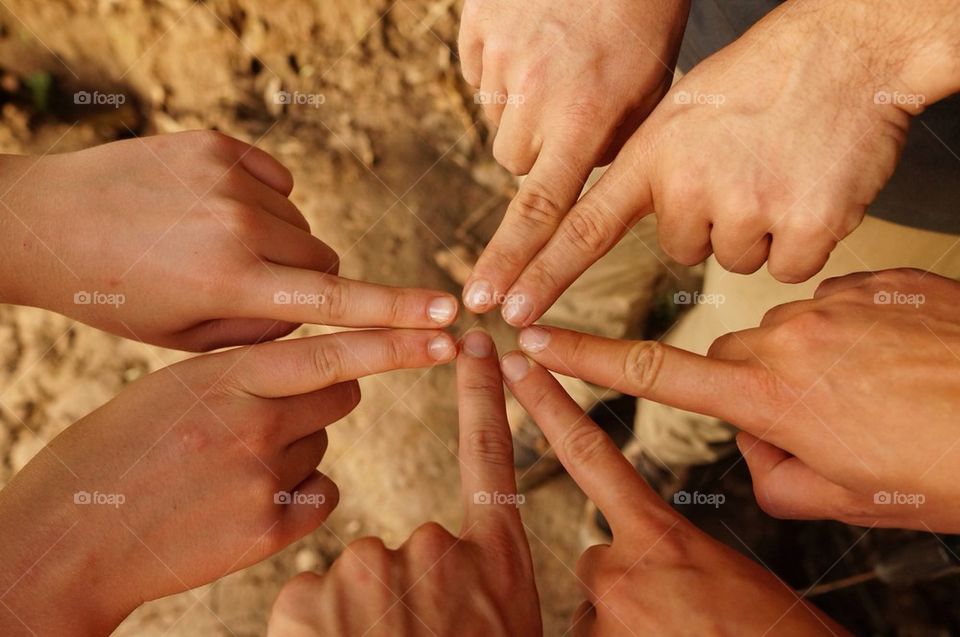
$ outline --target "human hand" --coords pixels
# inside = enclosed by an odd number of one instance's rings
[[[492,152],[499,163],[516,175],[529,174],[508,208],[503,222],[479,260],[465,289],[464,302],[474,312],[488,311],[498,303],[496,292],[504,292],[552,235],[552,230],[577,199],[593,167],[608,164],[669,88],[689,8],[689,0],[615,0],[602,3],[498,0],[467,0],[464,6],[458,43],[465,80],[480,91],[477,96],[497,130]]]
[[[931,82],[945,63],[931,60],[931,52],[944,53],[931,39],[948,30],[934,25],[955,14],[955,3],[936,1],[918,12],[916,3],[863,0],[839,3],[826,0],[784,3],[734,43],[709,58],[679,81],[626,145],[599,181],[564,218],[540,216],[537,230],[513,231],[514,241],[524,246],[501,251],[486,278],[496,280],[495,294],[505,300],[503,315],[510,324],[523,327],[535,321],[581,273],[610,249],[640,218],[655,212],[662,249],[681,264],[696,264],[713,253],[726,270],[749,274],[767,263],[771,275],[784,282],[801,282],[820,271],[837,242],[853,230],[895,169],[911,117],[946,94]],[[931,62],[925,71],[920,61]]]
[[[187,360],[147,376],[54,439],[0,493],[0,533],[5,539],[0,552],[4,568],[0,578],[0,634],[104,635],[142,602],[199,586],[260,561],[318,527],[339,501],[336,486],[316,469],[327,447],[325,427],[352,411],[360,397],[356,378],[399,368],[424,367],[453,359],[457,346],[442,331],[355,331],[246,347]]]
[[[830,518],[853,524],[960,532],[956,468],[960,463],[960,429],[955,417],[960,403],[960,283],[917,270],[893,270],[876,273],[857,273],[823,282],[812,300],[785,304],[769,311],[758,328],[725,335],[713,344],[706,358],[654,342],[619,342],[551,328],[529,328],[521,333],[520,344],[535,360],[553,370],[634,395],[724,419],[743,429],[739,442],[752,473],[758,502],[770,515],[788,518]]]
[[[512,635],[536,636],[543,632],[530,552],[518,509],[512,458],[512,445],[505,413],[503,389],[494,346],[488,335],[477,330],[466,334],[457,364],[460,423],[460,469],[464,516],[460,533],[456,537],[434,522],[420,526],[400,548],[389,551],[379,538],[363,538],[349,545],[326,574],[303,573],[292,580],[282,590],[273,609],[268,635],[287,637],[315,637],[319,635]]]
[[[12,280],[0,282],[0,300],[50,309],[122,336],[170,347],[196,351],[274,339],[290,332],[302,322],[354,327],[434,328],[451,324],[457,312],[456,299],[436,291],[397,289],[339,278],[337,253],[311,234],[307,222],[288,197],[294,184],[290,172],[266,152],[216,132],[197,131],[122,141],[63,155],[5,158],[0,186],[6,194],[0,207],[0,227],[7,242],[0,263]]]
[[[848,633],[818,610],[800,599],[786,584],[762,567],[705,534],[668,506],[656,495],[602,430],[588,418],[548,371],[515,351],[506,355],[501,364],[507,385],[543,431],[571,476],[604,514],[613,532],[612,544],[591,546],[581,557],[575,571],[586,599],[574,615],[573,635],[634,635],[638,632],[656,635],[839,635]],[[572,334],[557,332],[562,348]]]

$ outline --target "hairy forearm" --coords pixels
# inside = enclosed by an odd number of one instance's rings
[[[817,16],[818,26],[835,34],[839,46],[845,47],[849,57],[848,64],[862,67],[875,90],[892,96],[893,102],[911,114],[960,90],[960,0],[827,0],[791,0],[788,4]]]

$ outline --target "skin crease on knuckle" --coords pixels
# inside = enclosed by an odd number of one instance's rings
[[[643,394],[649,391],[656,383],[663,361],[664,354],[663,345],[655,341],[641,341],[633,344],[625,357],[623,374],[633,391]]]

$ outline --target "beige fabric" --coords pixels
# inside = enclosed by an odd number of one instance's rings
[[[747,277],[725,272],[712,257],[707,264],[702,293],[706,299],[723,299],[723,303],[698,305],[686,314],[665,340],[672,345],[703,354],[715,339],[725,333],[757,326],[767,310],[784,303],[811,298],[818,284],[824,279],[853,272],[901,267],[913,267],[931,271],[955,279],[960,279],[960,237],[904,227],[868,216],[862,225],[836,249],[824,270],[812,280],[799,285],[780,284],[764,270]],[[636,443],[653,458],[670,465],[697,464],[715,460],[716,452],[708,444],[730,440],[735,431],[716,419],[686,412],[641,399],[635,425]]]

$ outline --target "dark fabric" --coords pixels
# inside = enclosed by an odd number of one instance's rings
[[[900,164],[891,180],[869,209],[871,215],[904,225],[960,235],[960,93],[931,106],[913,122]],[[679,68],[685,72],[710,55],[733,41],[769,12],[782,3],[778,0],[692,0],[692,8],[679,59]]]

